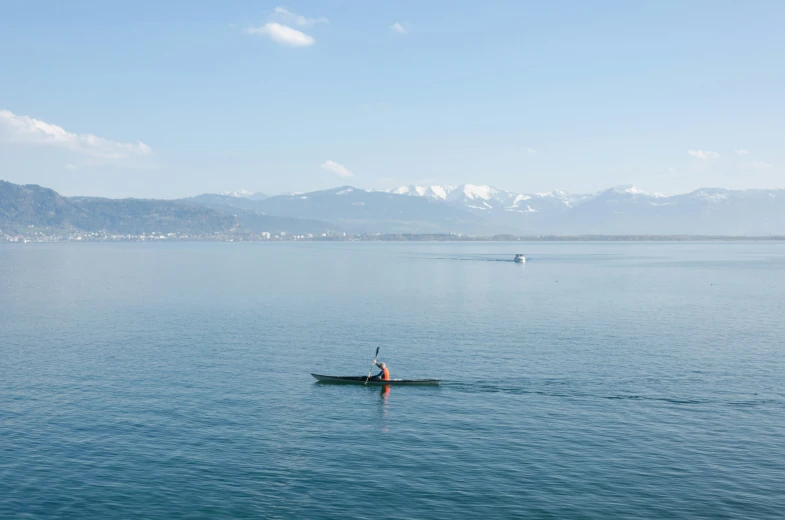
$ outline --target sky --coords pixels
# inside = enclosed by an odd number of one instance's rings
[[[65,195],[172,198],[236,189],[272,194],[309,191],[345,185],[381,190],[402,185],[485,184],[524,193],[560,190],[583,194],[630,183],[645,191],[674,194],[704,187],[739,189],[785,187],[785,1],[607,1],[366,1],[362,0],[258,1],[70,1],[4,0],[0,2],[0,180],[49,186]]]

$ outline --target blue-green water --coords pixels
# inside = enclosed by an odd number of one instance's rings
[[[221,244],[12,244],[0,246],[0,518],[513,518],[783,518],[785,501],[785,243],[651,243],[405,244],[229,243]],[[439,388],[372,388],[315,384],[309,373],[366,374],[377,345],[395,377],[441,377]],[[531,257],[525,266],[510,262],[516,251]]]

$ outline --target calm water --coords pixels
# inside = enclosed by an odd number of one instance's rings
[[[785,502],[785,243],[274,244],[0,244],[0,518],[478,518],[783,518]],[[309,373],[365,375],[377,345],[395,377],[442,377],[439,388],[372,388],[315,384]],[[516,251],[531,257],[525,266],[510,261]]]

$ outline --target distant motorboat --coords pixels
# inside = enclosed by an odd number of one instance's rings
[[[526,261],[526,259],[524,255],[522,254],[516,254],[515,259],[514,257],[514,262],[519,263],[525,263]]]

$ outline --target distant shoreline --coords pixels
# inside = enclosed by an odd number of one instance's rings
[[[658,241],[785,241],[785,235],[761,236],[734,236],[720,235],[716,236],[706,235],[540,235],[534,236],[498,235],[486,237],[453,237],[449,235],[379,235],[374,241],[492,241],[501,242],[520,241],[524,242],[547,241]]]
[[[699,242],[714,241],[737,242],[768,241],[785,241],[785,235],[757,236],[711,235],[512,235],[472,236],[456,234],[342,234],[316,236],[311,235],[230,234],[195,235],[172,233],[156,233],[133,235],[110,234],[103,232],[76,232],[48,235],[24,234],[17,235],[0,234],[0,243],[45,243],[116,242],[297,242],[301,241],[314,242]]]

